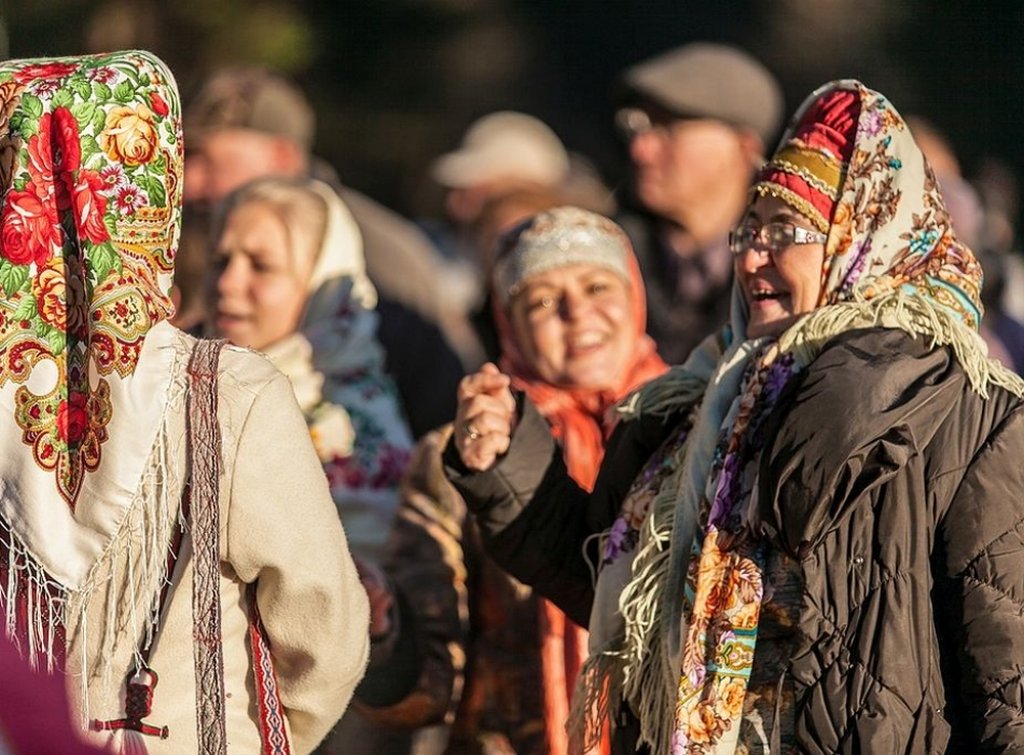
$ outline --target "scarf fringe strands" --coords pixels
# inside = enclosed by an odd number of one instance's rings
[[[0,546],[6,562],[0,564],[0,600],[5,607],[5,630],[21,653],[27,657],[32,668],[37,671],[42,660],[47,672],[52,673],[60,664],[64,609],[66,594],[63,586],[53,580],[34,560],[30,552],[4,520],[0,517]]]
[[[166,423],[182,406],[186,385],[184,370],[173,370],[183,377],[173,381],[147,468],[150,472],[143,476],[115,536],[109,542],[81,586],[68,590],[51,578],[5,520],[0,519],[0,544],[6,555],[7,581],[0,589],[5,611],[5,626],[9,637],[25,636],[27,644],[19,649],[34,666],[43,666],[51,672],[58,668],[65,649],[57,644],[61,630],[66,629],[66,646],[77,648],[78,668],[67,671],[80,677],[81,703],[80,715],[83,726],[90,720],[88,685],[91,679],[98,679],[104,697],[109,697],[113,681],[122,682],[122,668],[115,675],[110,664],[124,642],[132,642],[136,661],[140,660],[138,647],[152,642],[158,625],[159,594],[171,575],[167,574],[167,549],[174,529],[180,525],[180,481],[176,452],[180,442],[169,436]],[[101,589],[107,593],[101,611],[90,620],[100,625],[91,627],[88,609]],[[21,627],[18,615],[18,605],[28,608]],[[98,631],[95,654],[90,652],[91,635]]]
[[[651,504],[651,512],[643,526],[639,548],[632,565],[630,581],[620,597],[619,607],[626,626],[617,646],[594,654],[583,669],[570,722],[573,743],[591,741],[597,728],[589,716],[600,714],[606,721],[624,698],[640,721],[639,743],[649,745],[654,755],[665,755],[671,751],[680,670],[679,639],[686,628],[686,619],[674,609],[671,598],[682,590],[682,584],[669,585],[674,572],[683,578],[686,569],[673,568],[672,554],[689,560],[698,505],[703,485],[693,470],[711,466],[694,458],[695,448],[704,444],[696,437],[720,426],[709,407],[701,405],[699,419],[677,455],[678,467]],[[778,355],[792,355],[794,373],[808,367],[831,338],[850,330],[882,326],[930,338],[934,347],[949,347],[965,372],[973,390],[985,397],[993,384],[1024,398],[1024,380],[995,360],[989,359],[984,341],[952,311],[905,290],[899,289],[871,298],[825,306],[805,316],[782,336],[778,344]],[[625,422],[644,414],[666,415],[693,400],[691,392],[700,381],[692,373],[676,368],[629,399],[620,410]],[[733,361],[740,366],[747,360],[733,353]]]
[[[931,347],[950,347],[973,388],[981,396],[987,399],[989,386],[996,385],[1024,398],[1024,379],[987,355],[987,347],[978,333],[964,325],[960,318],[950,310],[901,288],[870,299],[859,297],[853,301],[827,306],[811,312],[783,334],[779,343],[781,351],[794,355],[796,369],[802,369],[812,362],[831,338],[845,331],[879,326],[900,329],[913,335],[931,338]]]
[[[572,742],[591,742],[623,698],[629,700],[642,725],[641,740],[670,742],[675,704],[674,693],[679,667],[680,632],[662,633],[670,609],[665,593],[670,589],[665,578],[669,573],[673,542],[691,542],[695,533],[698,492],[705,487],[694,476],[710,467],[710,455],[701,453],[699,449],[713,448],[724,410],[718,403],[700,404],[710,384],[737,382],[749,358],[749,349],[738,343],[723,355],[726,338],[719,334],[708,337],[690,356],[687,362],[646,385],[625,400],[617,410],[623,422],[644,416],[665,417],[686,409],[700,414],[686,441],[673,451],[672,476],[661,486],[641,531],[639,550],[633,562],[631,579],[618,602],[624,625],[616,636],[609,633],[604,647],[595,650],[582,671],[569,723]],[[693,500],[682,509],[692,511],[676,528],[677,495],[689,491]],[[662,636],[663,642],[651,653],[646,640]],[[690,442],[701,429],[710,437],[703,442]],[[658,696],[641,694],[641,688],[665,693]],[[735,394],[735,389],[725,388],[724,394]],[[650,679],[662,680],[660,684],[649,684]]]

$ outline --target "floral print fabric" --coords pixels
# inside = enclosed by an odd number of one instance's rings
[[[85,475],[99,469],[113,411],[108,381],[133,374],[146,333],[174,310],[168,297],[179,214],[182,145],[177,101],[169,71],[146,52],[48,61],[16,61],[0,64],[0,189],[3,193],[0,239],[0,387],[11,382],[19,386],[14,396],[16,421],[38,467],[52,474],[57,494],[74,510]],[[30,380],[43,371],[47,380]]]

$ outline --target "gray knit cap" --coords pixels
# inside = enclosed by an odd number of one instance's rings
[[[500,242],[499,259],[494,270],[494,291],[503,305],[507,305],[529,278],[546,271],[577,264],[593,265],[611,270],[629,282],[630,278],[628,259],[629,241],[622,229],[607,217],[576,207],[562,206],[536,214],[507,233]]]

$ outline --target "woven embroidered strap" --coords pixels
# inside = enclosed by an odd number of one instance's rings
[[[220,596],[219,491],[221,440],[217,414],[218,399],[217,380],[219,357],[224,341],[200,341],[195,346],[188,367],[190,386],[188,398],[187,429],[191,467],[191,530],[194,553],[193,615],[194,657],[197,709],[197,732],[198,752],[202,755],[224,755],[226,751],[225,698]]]
[[[280,697],[268,639],[260,615],[256,597],[256,584],[250,584],[248,591],[250,610],[250,620],[249,635],[251,648],[259,717],[259,725],[264,755],[290,755],[291,751],[285,724],[285,719]]]

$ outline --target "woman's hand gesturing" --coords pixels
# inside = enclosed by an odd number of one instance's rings
[[[472,470],[483,471],[491,467],[499,456],[507,451],[510,445],[515,420],[516,404],[510,389],[510,377],[504,374],[492,363],[486,363],[479,371],[463,378],[458,387],[458,402],[454,425],[455,444],[464,464]]]

